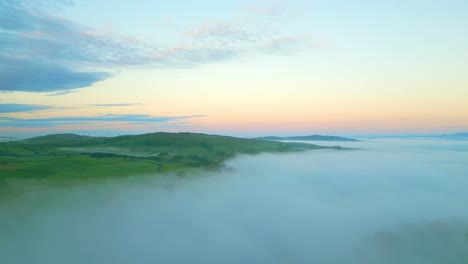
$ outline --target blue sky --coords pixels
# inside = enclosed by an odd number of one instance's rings
[[[47,120],[63,120],[77,117],[85,119],[115,116],[182,117],[198,117],[184,119],[182,128],[190,131],[235,134],[273,134],[323,133],[346,134],[381,133],[423,133],[454,132],[468,128],[468,108],[464,98],[468,98],[468,78],[465,73],[465,64],[468,59],[467,15],[468,2],[452,0],[446,1],[329,1],[269,0],[247,1],[172,1],[4,0],[0,5],[0,116],[0,130],[1,134],[22,133],[42,133],[39,123],[44,122],[44,130],[50,131]],[[125,131],[152,131],[161,127],[142,127],[130,118],[120,128]],[[22,130],[4,120],[23,120]],[[61,125],[55,122],[57,132],[71,129],[66,122]],[[179,124],[168,123],[164,128],[173,131],[181,129]],[[28,131],[26,122],[35,123]]]

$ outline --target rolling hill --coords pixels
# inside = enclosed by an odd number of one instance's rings
[[[276,153],[328,148],[310,144],[278,142],[213,135],[189,133],[153,133],[140,135],[129,135],[114,137],[94,137],[71,134],[57,134],[37,137],[19,141],[0,143],[0,179],[12,178],[59,178],[64,179],[91,178],[140,174],[179,172],[196,169],[214,169],[220,167],[224,161],[240,153],[253,154],[264,152],[272,152]]]

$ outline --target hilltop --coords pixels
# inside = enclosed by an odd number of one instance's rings
[[[222,165],[224,161],[238,154],[254,154],[264,152],[271,152],[276,153],[328,148],[311,144],[278,142],[213,135],[189,133],[153,133],[140,135],[129,135],[113,137],[94,137],[71,134],[57,134],[37,137],[19,141],[0,143],[0,178],[20,177],[25,178],[88,178],[112,176],[124,176],[134,174],[165,173],[165,172],[184,171],[203,168],[208,169],[215,169]]]

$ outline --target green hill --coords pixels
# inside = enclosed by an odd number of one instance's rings
[[[92,137],[73,134],[60,134],[37,137],[19,141],[0,143],[0,179],[15,178],[57,178],[66,179],[89,178],[171,172],[181,172],[200,168],[209,169],[217,168],[222,165],[224,161],[239,153],[252,154],[264,152],[287,152],[326,148],[316,145],[297,143],[287,143],[213,135],[189,133],[151,133],[152,134],[117,136],[119,137]]]

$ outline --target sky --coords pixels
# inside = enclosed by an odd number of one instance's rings
[[[361,135],[371,134],[454,133],[468,130],[468,75],[465,68],[468,55],[467,15],[468,2],[460,0],[433,1],[411,0],[399,1],[300,0],[152,1],[32,0],[2,0],[0,4],[0,136],[23,136],[70,132],[93,135],[112,135],[161,131],[178,132],[185,131],[245,136],[316,134]]]

